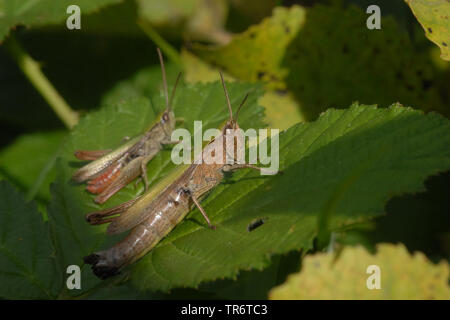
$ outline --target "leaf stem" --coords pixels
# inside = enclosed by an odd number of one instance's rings
[[[53,168],[60,153],[60,148],[58,147],[57,151],[53,154],[42,170],[40,171],[39,175],[31,187],[28,191],[26,195],[26,200],[28,201],[32,201],[39,191],[47,176],[51,170]]]
[[[168,56],[171,61],[175,63],[181,68],[184,66],[179,55],[176,49],[162,37],[156,31],[149,23],[142,19],[138,19],[137,23],[150,39]]]
[[[5,45],[5,46],[15,60],[19,67],[36,89],[43,97],[63,123],[70,129],[72,129],[78,121],[78,113],[71,109],[65,100],[61,96],[46,77],[41,70],[39,63],[34,60],[24,49],[16,39],[11,35]]]

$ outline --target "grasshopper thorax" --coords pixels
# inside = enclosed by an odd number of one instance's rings
[[[245,160],[245,141],[243,132],[235,121],[230,121],[225,125],[222,137],[224,138],[225,160],[225,164],[243,163]]]

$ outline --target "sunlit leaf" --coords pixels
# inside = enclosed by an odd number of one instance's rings
[[[361,247],[348,247],[336,258],[334,254],[322,253],[307,257],[303,260],[301,272],[289,276],[285,283],[273,289],[270,293],[270,299],[296,300],[301,299],[381,299],[385,300],[398,299],[443,299],[448,300],[450,296],[450,288],[448,284],[450,270],[447,261],[442,261],[436,265],[432,263],[420,252],[410,255],[403,245],[382,244],[377,246],[377,252],[374,256]],[[367,284],[368,278],[376,275],[374,269],[368,271],[369,266],[379,267],[380,289],[368,289]],[[372,277],[369,281],[371,285],[375,285],[376,281]]]
[[[426,36],[441,49],[441,58],[450,62],[450,4],[448,0],[405,0],[420,23],[425,31]]]
[[[271,82],[273,88],[284,88],[283,80],[287,73],[287,69],[282,67],[281,64],[287,45],[292,41],[301,27],[305,22],[305,16],[306,12],[302,7],[294,6],[289,9],[278,7],[274,9],[272,17],[266,18],[258,25],[252,26],[247,30],[241,34],[235,35],[230,43],[224,46],[215,46],[193,45],[193,51],[200,56],[214,65],[219,65],[225,68],[226,71],[240,79],[251,81],[266,81]]]

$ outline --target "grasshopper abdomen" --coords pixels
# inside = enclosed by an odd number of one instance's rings
[[[160,240],[166,236],[188,213],[191,205],[189,197],[184,190],[173,190],[157,203],[158,208],[144,221],[133,228],[128,236],[123,240],[107,250],[96,252],[84,258],[85,263],[92,264],[93,272],[100,278],[105,279],[118,273],[121,268],[134,262],[143,256],[157,245]]]

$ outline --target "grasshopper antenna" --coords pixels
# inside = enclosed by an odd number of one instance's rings
[[[249,95],[249,93],[247,93],[239,106],[236,112],[234,121],[235,125],[235,129],[236,128],[237,120],[238,120],[238,116],[240,111],[247,99]]]
[[[170,107],[168,97],[168,91],[167,86],[166,75],[163,58],[162,54],[159,48],[157,48],[157,50],[159,58],[162,71],[162,75],[163,81],[164,91],[166,103],[166,108],[169,109],[170,109]]]
[[[180,72],[179,72],[177,77],[173,88],[172,91],[168,106],[168,109],[171,109],[172,107],[172,105],[175,93],[177,86],[178,83],[182,73]]]
[[[225,94],[227,102],[230,115],[230,120],[233,120],[233,116],[232,111],[231,104],[228,93],[223,76],[221,71],[219,71],[220,76],[222,84]]]

